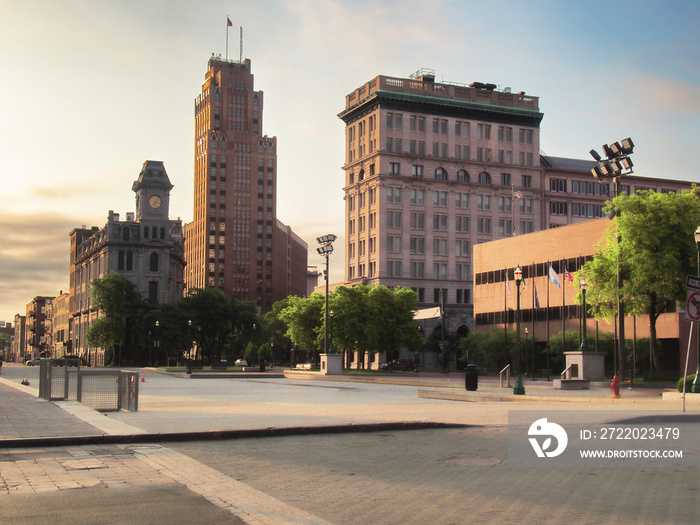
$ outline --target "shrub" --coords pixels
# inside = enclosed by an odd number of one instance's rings
[[[691,392],[692,385],[695,378],[695,374],[692,374],[685,377],[686,385],[686,392]],[[679,392],[683,392],[683,378],[680,378],[677,383],[677,388]]]

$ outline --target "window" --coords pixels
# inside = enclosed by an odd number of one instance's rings
[[[504,186],[511,186],[511,174],[505,173],[501,173],[501,185]]]
[[[424,190],[416,189],[410,189],[410,204],[416,204],[423,205],[425,202],[425,194]]]
[[[491,218],[478,218],[477,223],[477,229],[478,233],[483,234],[491,234]]]
[[[433,255],[440,255],[444,256],[448,255],[447,250],[447,239],[433,239]]]
[[[399,211],[387,211],[387,227],[395,227],[400,228],[402,225],[402,213]],[[372,227],[372,225],[369,226]]]
[[[149,300],[157,302],[158,300],[158,282],[156,281],[150,281],[149,284]]]
[[[400,163],[390,162],[390,174],[395,175],[400,175]]]
[[[520,232],[521,234],[532,233],[534,230],[534,222],[532,221],[520,221]]]
[[[499,222],[499,234],[502,235],[511,235],[513,232],[513,225],[512,220],[508,220],[500,219]]]
[[[400,130],[402,130],[402,114],[395,114],[394,119],[394,125],[395,129]]]
[[[416,129],[416,116],[412,115],[409,119],[409,127],[410,131],[415,131]]]
[[[468,289],[457,289],[456,292],[456,303],[461,304],[469,304],[470,300],[470,290]]]
[[[433,217],[433,231],[447,231],[447,215],[435,214]]]
[[[413,155],[415,155],[417,151],[416,145],[416,141],[414,140],[410,140],[409,145],[409,153]]]
[[[376,213],[370,213],[369,218],[369,228],[370,230],[375,228],[376,226]]]
[[[461,122],[456,120],[454,130],[455,136],[461,136]]]
[[[448,180],[448,178],[447,171],[443,168],[437,168],[435,171],[435,179],[438,180]]]
[[[469,232],[469,217],[463,216],[455,216],[455,231],[460,232]]]
[[[456,193],[455,196],[455,204],[457,208],[469,208],[469,194],[465,193]]]
[[[533,130],[527,130],[527,144],[533,144]]]
[[[550,191],[555,192],[567,193],[567,179],[550,179]]]
[[[423,177],[424,171],[424,169],[422,165],[413,165],[412,168],[412,176],[415,177]]]
[[[423,278],[425,275],[425,262],[410,262],[410,272],[412,278]]]
[[[520,212],[523,213],[533,213],[533,200],[524,198],[520,200]]]
[[[422,156],[423,156],[426,154],[425,143],[424,141],[419,141],[418,144],[418,154]]]
[[[402,237],[398,236],[387,236],[387,252],[392,253],[400,253],[402,249]]]
[[[125,255],[123,251],[119,251],[118,254],[118,270],[124,270],[125,262]]]
[[[511,212],[512,210],[512,198],[510,197],[499,197],[499,211],[506,212]]]
[[[459,170],[457,173],[457,181],[460,182],[469,182],[469,175],[467,171],[465,170]]]
[[[128,227],[124,227],[122,231],[122,240],[125,241],[129,241],[130,233],[130,231]]]
[[[410,216],[410,228],[412,229],[425,230],[425,214],[421,213],[412,213]]]
[[[490,174],[486,172],[481,172],[478,177],[478,183],[483,184],[492,184],[492,180]]]
[[[433,205],[435,206],[446,207],[447,205],[447,192],[441,191],[435,191],[434,194],[433,201]]]
[[[391,202],[400,203],[402,202],[402,188],[398,187],[387,187],[387,202]]]
[[[477,209],[482,210],[489,210],[491,209],[490,200],[490,196],[486,195],[477,195]]]
[[[432,155],[436,157],[439,156],[439,143],[435,142],[433,144],[433,151]]]
[[[522,182],[521,186],[524,188],[532,188],[532,176],[528,175],[524,175],[523,174],[521,183]]]
[[[457,240],[455,243],[455,255],[460,257],[464,256],[465,257],[471,255],[470,248],[470,242],[465,240]]]
[[[550,214],[555,215],[567,215],[567,203],[563,202],[550,202]]]
[[[445,263],[434,263],[433,276],[434,278],[439,279],[447,279],[447,264]]]
[[[455,266],[455,276],[457,280],[471,280],[470,264],[458,263]]]
[[[126,270],[128,271],[132,271],[133,269],[133,255],[131,251],[128,251],[126,255]]]
[[[410,237],[410,253],[415,254],[425,254],[425,237]]]
[[[387,261],[387,273],[389,277],[400,277],[402,272],[402,261]]]
[[[387,113],[386,116],[386,127],[391,129],[393,126],[394,121],[393,118],[393,113]]]
[[[387,152],[393,152],[393,138],[391,137],[387,137],[386,140],[386,148],[385,148]]]
[[[439,126],[440,120],[438,119],[433,119],[433,132],[434,134],[438,134],[439,132]]]
[[[149,269],[151,271],[158,271],[159,262],[159,258],[157,253],[153,252],[150,256]]]
[[[419,117],[418,122],[418,131],[420,132],[424,132],[425,130],[425,118],[423,117]]]

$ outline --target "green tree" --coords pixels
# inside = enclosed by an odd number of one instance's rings
[[[488,331],[482,332],[473,331],[466,337],[460,339],[458,343],[458,349],[464,356],[467,362],[476,362],[483,361],[486,367],[497,368],[502,365],[504,357],[504,348],[509,360],[511,356],[515,356],[515,331],[511,330],[507,330],[504,335],[504,329],[493,325]]]
[[[291,341],[301,349],[316,352],[320,352],[323,346],[322,318],[325,302],[324,296],[319,293],[315,292],[308,299],[295,296],[287,298],[287,304],[279,313],[279,317],[287,327],[287,335]]]
[[[333,333],[334,347],[344,349],[348,352],[358,352],[359,363],[364,364],[364,354],[377,348],[377,342],[376,325],[373,319],[373,312],[370,306],[370,285],[359,285],[351,287],[337,287],[330,299],[330,307],[334,313],[333,324]]]
[[[606,211],[616,210],[617,216],[609,231],[599,244],[594,258],[585,264],[578,273],[583,274],[588,283],[587,298],[590,310],[600,318],[610,320],[617,312],[617,265],[618,257],[623,280],[621,293],[626,315],[648,313],[650,326],[650,348],[655,368],[659,370],[659,363],[656,324],[658,317],[678,302],[685,299],[685,286],[687,274],[695,274],[697,249],[694,242],[694,234],[700,215],[699,187],[695,185],[692,190],[684,190],[680,193],[657,193],[651,190],[644,190],[630,196],[619,196],[609,202]],[[618,233],[621,240],[617,243]]]
[[[193,289],[183,301],[186,309],[192,313],[192,335],[200,350],[202,358],[206,357],[211,361],[221,359],[221,353],[226,343],[231,324],[231,301],[220,289],[216,288]]]
[[[106,350],[116,346],[124,347],[127,340],[133,341],[138,338],[138,321],[143,315],[145,304],[133,283],[117,272],[111,272],[101,278],[95,278],[90,282],[92,299],[92,307],[100,313],[98,319],[92,323],[86,335],[86,342],[88,346],[102,348]]]
[[[414,313],[418,308],[418,301],[416,292],[408,288],[399,287],[393,290],[384,286],[371,287],[368,296],[372,322],[376,339],[376,349],[387,353],[388,358],[397,357],[400,349],[406,348],[412,351],[416,351],[423,346],[424,342],[419,330],[418,322],[414,318]]]

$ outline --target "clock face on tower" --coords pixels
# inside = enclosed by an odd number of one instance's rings
[[[161,205],[161,198],[157,195],[152,195],[149,199],[149,205],[154,209],[158,209]]]

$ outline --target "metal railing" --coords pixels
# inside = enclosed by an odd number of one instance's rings
[[[500,388],[504,388],[503,384],[504,380],[504,376],[505,376],[506,384],[505,388],[510,388],[510,365],[509,363],[506,367],[501,370],[499,375],[500,383]]]
[[[138,411],[138,383],[139,373],[130,371],[108,369],[98,370],[94,369],[86,370],[80,368],[79,360],[74,364],[73,360],[57,359],[43,359],[40,364],[39,397],[50,401],[62,400],[78,402],[99,411]]]
[[[574,365],[570,364],[560,375],[561,380],[562,379],[572,379],[572,370]]]

